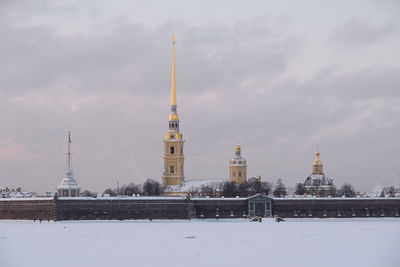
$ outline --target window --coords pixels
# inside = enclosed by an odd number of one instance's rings
[[[233,171],[233,177],[235,177],[236,173],[237,172]]]
[[[239,177],[241,177],[241,171],[238,172]]]
[[[170,166],[170,173],[173,174],[174,172],[174,166]]]
[[[175,148],[174,147],[170,147],[170,154],[174,154]]]

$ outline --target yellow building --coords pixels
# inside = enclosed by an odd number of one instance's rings
[[[179,117],[177,113],[176,90],[175,67],[175,39],[172,35],[173,43],[172,73],[171,100],[171,110],[169,118],[169,127],[168,131],[165,136],[164,141],[164,162],[163,175],[162,179],[164,184],[168,186],[180,186],[184,181],[184,159],[183,148],[184,144],[183,135],[179,131]]]
[[[323,165],[321,160],[320,159],[320,153],[318,148],[316,152],[315,151],[316,158],[314,162],[313,163],[313,169],[312,174],[319,174],[323,175],[324,174],[323,171]]]
[[[235,148],[235,157],[231,159],[230,164],[230,180],[231,182],[235,182],[239,184],[246,182],[247,163],[245,159],[241,156],[241,148],[238,143]]]

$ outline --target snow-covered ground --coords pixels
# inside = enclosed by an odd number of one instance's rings
[[[249,221],[245,219],[208,220],[142,221],[75,221],[53,222],[13,221],[0,221],[0,267],[14,267],[37,266],[43,267],[86,266],[199,266],[342,266],[400,266],[400,218],[372,218],[364,219],[352,218],[350,219],[287,219],[286,222],[277,223],[271,219],[264,219],[262,223]]]

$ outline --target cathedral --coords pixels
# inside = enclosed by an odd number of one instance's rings
[[[168,124],[168,130],[164,137],[164,153],[163,158],[164,162],[162,180],[165,187],[164,194],[169,196],[186,194],[194,188],[209,184],[215,183],[217,180],[185,181],[184,170],[184,144],[183,135],[180,131],[179,124],[180,122],[177,110],[176,85],[175,64],[175,39],[172,35],[173,52],[172,57],[172,71],[171,94],[171,102],[169,119]],[[230,169],[230,181],[240,184],[246,182],[247,162],[241,155],[241,148],[238,143],[235,148],[235,156],[231,159],[229,167]]]
[[[172,68],[171,98],[171,107],[168,124],[168,130],[164,138],[164,163],[162,180],[165,185],[171,188],[176,188],[176,189],[182,185],[185,179],[184,174],[184,159],[183,148],[184,144],[183,135],[179,130],[179,116],[177,112],[176,89],[175,66],[175,39],[172,35],[173,45]]]
[[[324,175],[322,160],[321,162],[320,157],[320,152],[318,148],[317,149],[316,153],[315,151],[316,158],[314,162],[313,163],[312,174],[306,178],[303,185],[304,185],[304,190],[306,194],[325,196],[331,195],[331,193],[334,188],[333,180]]]

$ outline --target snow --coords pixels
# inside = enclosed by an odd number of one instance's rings
[[[0,198],[0,201],[35,201],[48,200],[52,200],[55,198],[51,197],[28,197],[30,198],[26,197],[28,198]]]
[[[34,266],[55,266],[59,267],[70,266],[214,266],[350,266],[399,266],[400,258],[400,218],[372,218],[326,219],[288,219],[284,222],[278,223],[269,217],[261,222],[251,222],[246,219],[196,220],[173,220],[165,221],[159,220],[147,221],[141,220],[133,221],[70,221],[50,222],[16,221],[0,221],[0,266],[11,267]]]

